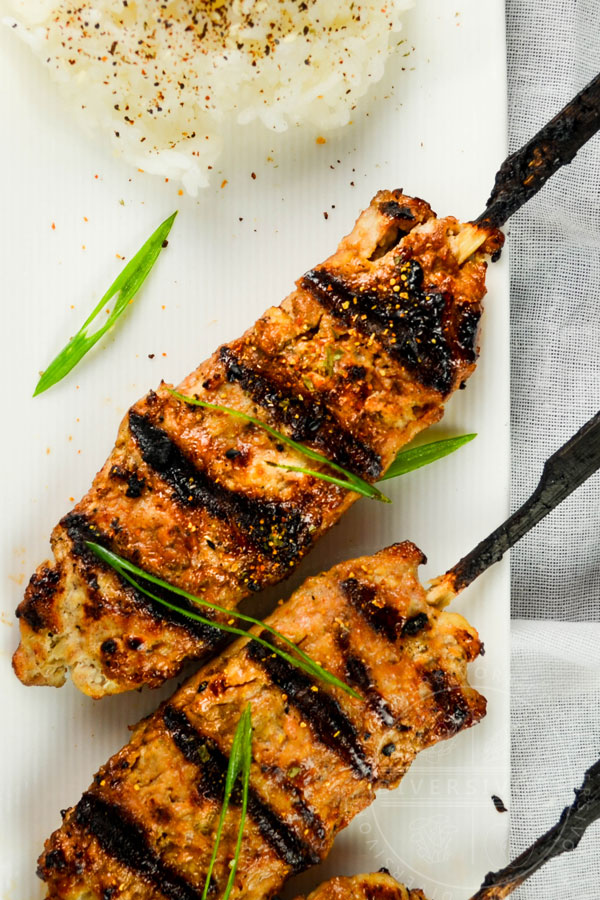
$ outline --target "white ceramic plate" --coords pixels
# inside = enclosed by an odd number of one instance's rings
[[[34,869],[45,838],[60,822],[59,810],[76,802],[98,765],[127,740],[127,726],[152,709],[174,686],[92,702],[67,685],[60,690],[25,688],[13,676],[9,661],[18,639],[13,613],[31,571],[47,554],[50,529],[85,490],[113,444],[118,423],[129,405],[162,377],[176,383],[221,342],[239,335],[267,306],[281,301],[301,273],[329,254],[377,189],[399,187],[428,199],[439,213],[469,218],[479,214],[506,148],[504,12],[502,0],[421,0],[407,17],[403,43],[384,80],[356,112],[352,126],[320,145],[307,133],[281,139],[248,128],[232,142],[212,186],[196,200],[179,196],[174,186],[128,169],[98,143],[80,134],[41,68],[9,30],[0,30],[0,112],[4,137],[0,149],[3,178],[3,380],[4,386],[2,592],[0,689],[2,700],[2,900],[34,900],[44,895]],[[495,811],[490,795],[509,796],[508,568],[506,562],[481,578],[456,604],[480,630],[488,652],[471,670],[472,681],[489,697],[489,715],[479,727],[422,755],[397,792],[381,796],[341,837],[326,865],[297,879],[293,888],[312,888],[323,876],[387,867],[401,879],[440,900],[468,898],[487,870],[506,861],[508,817]],[[480,366],[466,389],[451,400],[444,423],[430,432],[431,437],[476,430],[478,438],[454,456],[387,485],[395,503],[389,508],[362,500],[305,562],[293,581],[343,559],[410,537],[430,557],[424,578],[445,570],[504,518],[508,508],[509,295],[505,259],[490,270]],[[122,265],[114,254],[130,257],[155,226],[177,206],[180,211],[169,245],[143,291],[116,331],[63,383],[35,401],[30,398],[38,373],[78,326]]]

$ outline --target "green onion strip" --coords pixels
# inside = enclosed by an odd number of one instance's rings
[[[297,442],[273,428],[261,420],[233,408],[211,403],[171,390],[170,393],[179,400],[188,404],[214,410],[251,423],[265,431],[282,443],[286,444],[303,455],[328,467],[344,476],[343,480],[323,473],[298,467],[287,466],[273,462],[268,464],[277,467],[302,472],[338,485],[367,497],[388,503],[392,502],[375,487],[359,477],[333,462],[323,455]]]
[[[369,498],[388,503],[392,502],[376,488],[356,475],[333,462],[323,455],[290,438],[257,418],[233,408],[201,400],[197,397],[187,396],[175,390],[169,390],[174,397],[187,404],[217,411],[253,424],[265,431],[282,443],[286,444],[310,459],[317,461],[344,476],[340,478],[326,473],[303,467],[268,461],[267,465],[289,471],[305,474],[334,484],[347,490],[353,491]],[[477,436],[472,433],[448,439],[438,440],[418,447],[400,450],[389,468],[379,480],[383,481],[395,478],[433,462],[453,452]]]
[[[195,596],[148,573],[109,550],[94,542],[86,542],[87,547],[102,561],[112,568],[133,587],[163,606],[202,624],[242,637],[249,637],[316,679],[339,688],[357,699],[362,699],[360,694],[315,661],[294,643],[267,623],[232,609],[228,609]],[[184,598],[195,604],[225,614],[229,619],[233,618],[261,628],[282,642],[293,651],[293,655],[268,642],[258,635],[249,635],[246,630],[205,617],[176,605],[150,591],[131,576],[136,576]]]
[[[157,259],[170,231],[177,213],[176,211],[159,226],[125,267],[103,296],[81,327],[43,372],[34,391],[34,397],[47,390],[65,377],[100,339],[106,332],[110,330],[132,301],[145,280]],[[88,335],[88,328],[104,307],[117,294],[113,310],[102,326],[95,332]]]
[[[252,735],[251,708],[249,703],[243,713],[236,728],[233,740],[227,769],[224,793],[218,825],[213,850],[209,864],[201,900],[207,900],[212,874],[216,860],[221,839],[226,815],[237,779],[241,777],[241,794],[242,792],[240,819],[234,855],[230,865],[230,872],[222,900],[228,900],[233,884],[240,856],[244,825],[247,813],[251,759]]]

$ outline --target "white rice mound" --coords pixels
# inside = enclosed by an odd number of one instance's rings
[[[8,21],[26,40],[74,102],[87,128],[107,134],[116,153],[138,168],[180,181],[191,195],[206,184],[221,150],[223,122],[234,117],[241,125],[257,119],[276,133],[306,122],[324,131],[348,124],[355,102],[383,75],[386,59],[397,42],[392,36],[400,32],[402,13],[413,5],[411,0],[344,2],[329,0],[59,0],[10,0],[15,18]]]

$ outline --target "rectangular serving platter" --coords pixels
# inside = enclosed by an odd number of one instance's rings
[[[4,326],[3,366],[4,402],[0,692],[4,706],[1,745],[3,766],[0,879],[2,900],[37,900],[45,895],[34,869],[45,838],[60,824],[59,810],[75,803],[97,767],[128,739],[127,726],[154,708],[176,685],[93,702],[68,685],[59,690],[22,687],[11,671],[10,658],[18,640],[14,611],[34,566],[47,557],[50,529],[86,489],[111,448],[119,421],[131,403],[162,378],[175,384],[223,341],[236,337],[270,305],[279,303],[302,273],[329,254],[377,189],[398,187],[427,199],[438,213],[469,219],[480,213],[506,149],[506,83],[503,3],[499,0],[417,0],[385,76],[356,110],[351,126],[317,144],[314,131],[275,136],[248,125],[232,134],[211,187],[195,198],[179,195],[177,186],[127,168],[98,139],[83,135],[43,70],[7,28],[0,29],[0,108],[5,131],[0,153],[4,181],[2,255]],[[509,801],[509,566],[504,560],[457,600],[456,609],[478,626],[487,654],[471,667],[471,680],[488,698],[488,714],[482,725],[421,755],[397,791],[385,793],[340,836],[328,862],[291,882],[286,896],[312,889],[325,876],[386,868],[411,887],[422,887],[433,900],[464,900],[474,891],[487,871],[506,861],[509,816],[497,813],[490,796]],[[444,571],[507,516],[509,483],[509,292],[507,260],[490,267],[478,370],[426,439],[476,431],[477,439],[447,459],[386,484],[394,503],[388,507],[362,499],[306,560],[290,582],[269,593],[271,599],[286,596],[303,578],[337,562],[407,538],[416,542],[428,557],[424,580]],[[166,250],[139,297],[115,331],[61,384],[34,401],[31,396],[39,371],[79,325],[124,263],[162,219],[176,208],[180,210]]]

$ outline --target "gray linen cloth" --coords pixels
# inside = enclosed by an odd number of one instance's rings
[[[552,824],[580,781],[584,771],[600,754],[600,624],[600,597],[600,476],[594,476],[517,546],[512,554],[512,734],[511,855],[515,855]],[[556,176],[510,223],[511,297],[512,504],[515,509],[533,490],[545,459],[600,408],[600,135],[596,135],[571,165]],[[600,0],[507,0],[507,37],[509,93],[509,146],[514,151],[600,70]],[[549,865],[515,894],[524,900],[598,900],[600,896],[600,826],[597,822],[576,851]]]

